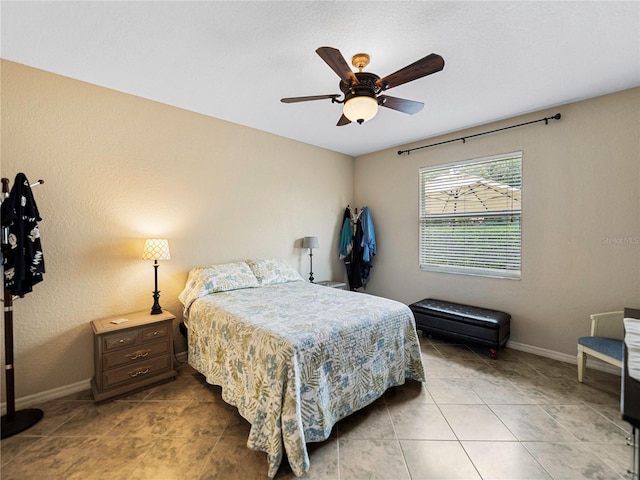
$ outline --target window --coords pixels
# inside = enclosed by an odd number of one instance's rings
[[[519,279],[521,271],[521,221],[522,151],[453,164],[420,169],[420,230],[419,261],[421,270]]]

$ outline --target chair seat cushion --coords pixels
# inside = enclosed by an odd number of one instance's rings
[[[587,336],[578,338],[578,344],[613,358],[621,362],[623,358],[623,341],[609,338]]]

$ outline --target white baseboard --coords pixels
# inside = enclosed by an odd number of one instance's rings
[[[15,399],[15,409],[19,410],[43,403],[52,400],[60,398],[92,388],[90,387],[90,378],[76,383],[60,387],[19,398]],[[6,414],[7,405],[5,401],[0,405],[0,409],[3,415]]]
[[[505,347],[525,352],[575,365],[577,366],[577,355],[570,355],[542,348],[519,343],[517,342],[508,341]],[[587,364],[587,368],[588,368],[620,376],[622,371],[618,368],[612,365],[592,357],[588,357]]]

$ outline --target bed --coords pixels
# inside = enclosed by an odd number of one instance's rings
[[[308,283],[287,262],[277,259],[258,259],[196,268],[191,270],[184,290],[179,297],[184,306],[184,317],[188,330],[188,363],[203,375],[208,383],[222,386],[222,399],[235,407],[251,425],[247,447],[267,453],[269,478],[274,478],[285,453],[294,475],[303,476],[311,466],[305,443],[325,441],[336,422],[376,400],[390,387],[403,384],[406,379],[424,381],[425,377],[413,315],[407,306],[398,302],[366,294],[335,289]]]

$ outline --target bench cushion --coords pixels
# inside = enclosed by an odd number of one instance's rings
[[[585,336],[578,339],[578,344],[591,349],[602,354],[620,361],[623,359],[623,344],[622,340],[610,339],[610,338]]]
[[[441,318],[474,325],[481,325],[487,328],[498,329],[502,326],[508,325],[511,317],[508,313],[451,302],[434,299],[424,299],[409,306],[414,312],[435,314]]]
[[[416,327],[426,333],[465,342],[476,343],[488,346],[492,349],[497,349],[505,345],[510,335],[510,315],[504,312],[435,299],[428,298],[409,305],[416,319]]]

